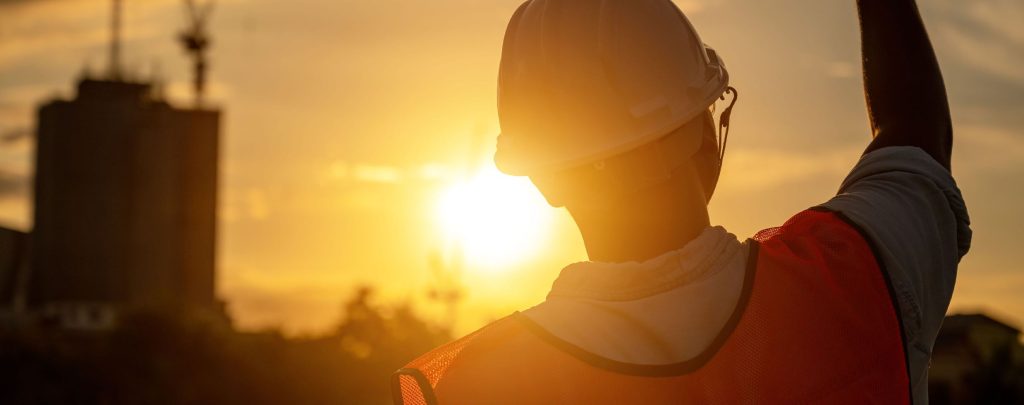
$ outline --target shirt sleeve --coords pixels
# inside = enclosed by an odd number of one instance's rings
[[[910,371],[915,400],[927,399],[927,367],[934,342],[950,302],[960,259],[969,249],[972,235],[967,210],[960,191],[950,173],[924,151],[916,147],[899,146],[883,148],[864,155],[843,182],[838,195],[821,206],[831,211],[839,212],[860,228],[865,237],[872,243],[877,258],[889,277],[902,320],[907,347]]]

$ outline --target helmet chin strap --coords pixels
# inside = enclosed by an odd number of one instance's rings
[[[728,136],[730,128],[730,120],[733,109],[738,99],[738,91],[730,85],[719,99],[724,100],[727,94],[732,94],[732,100],[727,108],[722,113],[720,117],[718,130],[719,134],[718,140],[719,158],[719,163],[723,162],[727,144]]]

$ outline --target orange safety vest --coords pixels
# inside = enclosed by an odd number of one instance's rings
[[[733,315],[714,343],[700,355],[683,363],[664,365],[627,364],[601,357],[562,340],[517,313],[419,357],[394,375],[392,386],[395,402],[402,405],[459,404],[606,404],[750,403],[909,404],[911,393],[901,325],[886,279],[862,234],[835,213],[811,210],[798,214],[781,227],[761,231],[751,243],[751,253],[741,298]]]

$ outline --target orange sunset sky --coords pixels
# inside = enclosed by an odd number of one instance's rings
[[[497,133],[496,76],[504,27],[520,0],[219,0],[212,17],[211,98],[224,109],[218,271],[218,290],[240,328],[280,326],[291,333],[315,333],[329,328],[356,284],[377,285],[382,302],[412,301],[426,314],[442,313],[424,294],[434,281],[429,258],[438,255],[451,264],[457,243],[465,253],[463,281],[468,294],[460,309],[460,331],[540,301],[563,265],[587,258],[568,214],[548,207],[527,180],[497,175],[490,159]],[[795,212],[828,200],[870,139],[859,71],[859,48],[854,1],[784,0],[677,0],[708,43],[721,53],[742,96],[737,106],[721,184],[711,206],[712,220],[744,239],[762,228],[778,225]],[[1024,320],[1024,250],[1017,245],[1024,225],[1024,113],[1024,4],[1018,0],[918,0],[945,74],[956,131],[954,172],[967,201],[976,235],[972,250],[962,263],[952,310],[985,310],[1018,325]],[[85,69],[100,73],[106,66],[108,0],[0,0],[0,225],[31,229],[31,137],[35,106],[53,97],[71,97],[73,80]],[[125,67],[143,77],[161,76],[171,100],[188,101],[189,64],[173,36],[185,26],[183,2],[175,0],[125,0]]]

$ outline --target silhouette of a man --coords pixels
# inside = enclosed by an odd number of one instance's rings
[[[502,128],[496,162],[505,173],[529,176],[552,205],[565,207],[577,222],[591,261],[564,267],[545,301],[422,356],[394,375],[395,401],[406,404],[587,403],[926,403],[929,355],[952,294],[958,263],[969,247],[971,234],[966,207],[950,172],[952,126],[939,66],[913,0],[859,0],[865,91],[874,139],[843,183],[837,196],[743,242],[722,228],[710,226],[707,207],[717,179],[734,98],[722,58],[703,43],[683,14],[668,0],[530,0],[513,15],[505,39],[500,76],[499,110]],[[711,106],[718,97],[732,100],[719,119],[717,138]]]

